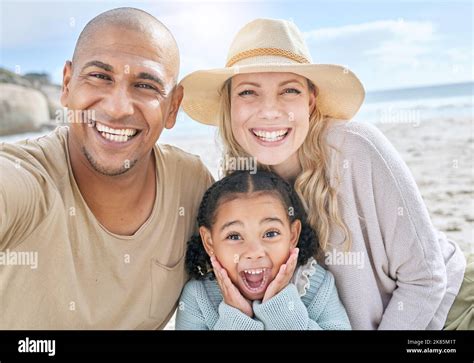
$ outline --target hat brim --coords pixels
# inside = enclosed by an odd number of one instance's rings
[[[220,92],[226,80],[237,74],[269,72],[285,72],[294,73],[305,77],[314,83],[318,89],[316,101],[316,106],[322,114],[337,119],[350,120],[358,111],[365,97],[365,92],[362,84],[355,74],[346,68],[338,65],[328,64],[267,64],[265,65],[247,65],[216,69],[196,71],[186,76],[180,83],[184,89],[184,97],[182,103],[183,110],[193,119],[201,123],[209,125],[218,125],[219,119]]]

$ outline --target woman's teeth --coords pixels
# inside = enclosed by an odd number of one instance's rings
[[[281,140],[286,136],[289,130],[290,129],[284,129],[276,131],[270,131],[272,132],[267,131],[263,131],[257,130],[253,129],[255,130],[252,130],[253,134],[263,141],[269,142],[273,142]]]
[[[118,142],[125,142],[132,138],[133,136],[137,134],[138,130],[136,129],[113,129],[101,124],[98,122],[96,122],[95,125],[96,128],[103,137],[108,140]]]

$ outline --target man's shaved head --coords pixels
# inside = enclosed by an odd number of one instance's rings
[[[157,48],[156,52],[160,55],[162,61],[177,77],[179,72],[179,52],[177,44],[172,34],[166,26],[153,16],[143,10],[127,7],[123,7],[110,10],[100,14],[87,23],[80,35],[75,46],[72,63],[76,63],[84,50],[88,47],[93,45],[108,28],[112,27],[136,32],[142,34],[144,40],[151,42],[151,44],[157,44]]]
[[[179,54],[176,42],[168,29],[158,20],[142,10],[131,8],[117,8],[103,13],[91,20],[82,31],[76,45],[72,62],[66,61],[63,72],[63,83],[61,101],[63,106],[76,111],[70,126],[69,143],[73,162],[94,173],[110,177],[126,176],[148,168],[153,162],[153,149],[164,128],[170,129],[174,126],[183,94],[182,86],[176,84],[179,71]]]

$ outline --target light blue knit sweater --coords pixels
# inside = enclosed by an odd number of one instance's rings
[[[176,318],[176,330],[347,330],[351,328],[347,314],[338,296],[333,275],[319,265],[313,260],[311,269],[297,275],[297,270],[291,283],[276,295],[265,302],[253,301],[254,318],[251,318],[239,310],[225,303],[219,287],[215,280],[190,280],[185,286],[181,296]]]

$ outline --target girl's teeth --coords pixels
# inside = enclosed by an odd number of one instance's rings
[[[263,269],[259,269],[255,270],[244,270],[245,273],[252,274],[259,274],[263,272],[265,270]]]

